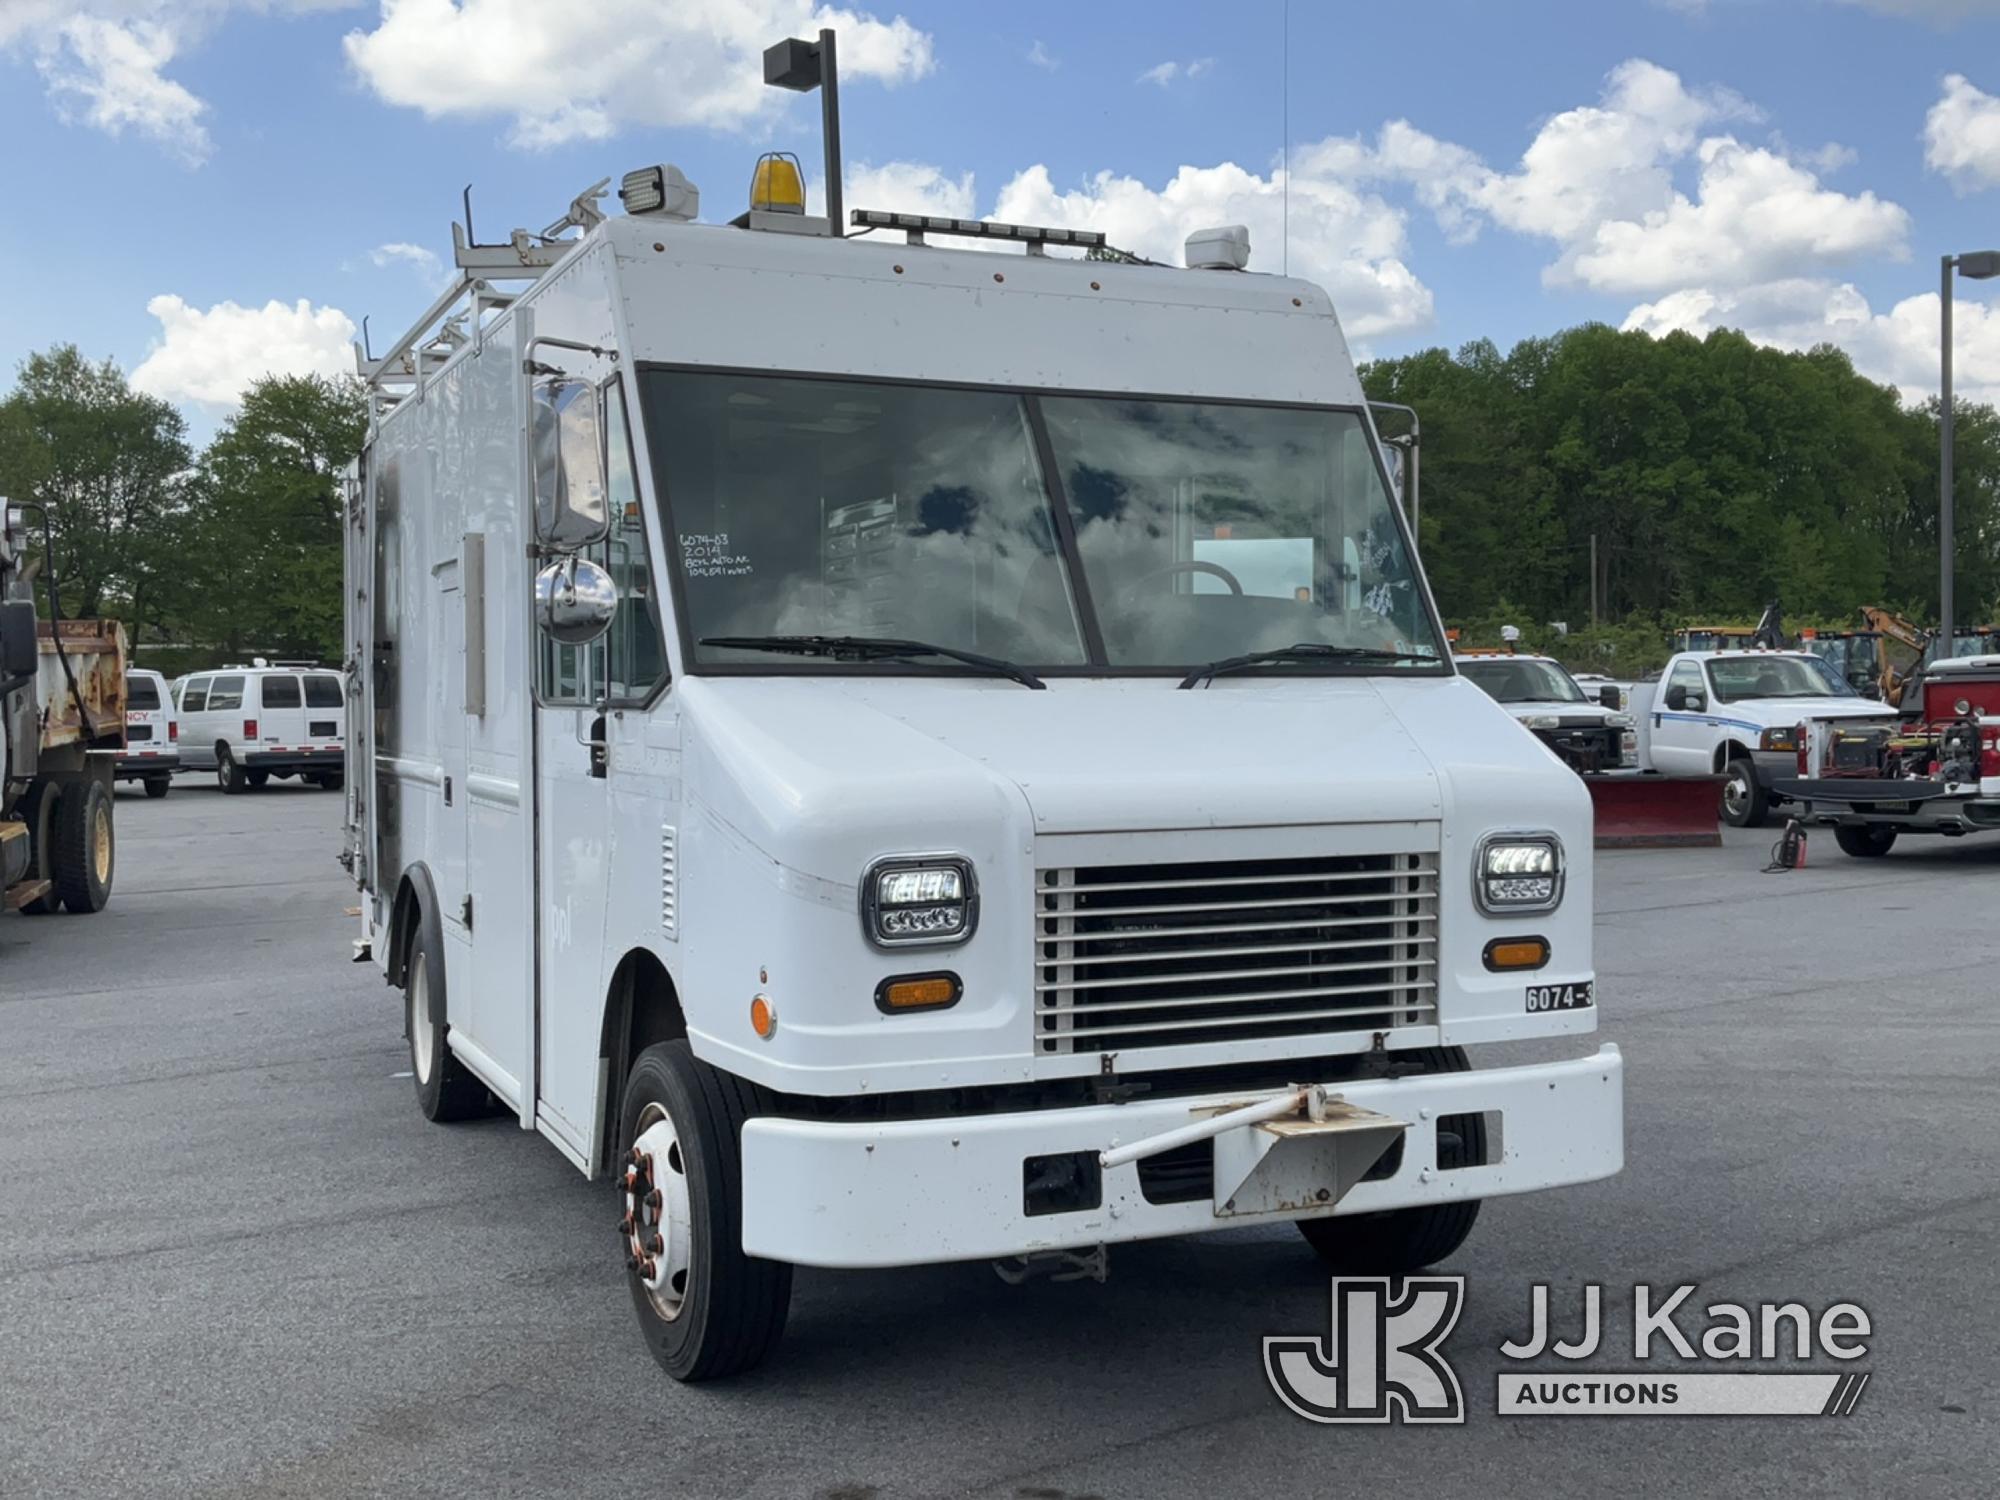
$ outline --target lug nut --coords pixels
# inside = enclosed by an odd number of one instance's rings
[[[618,1228],[621,1233],[629,1235],[634,1231],[636,1225],[634,1216],[629,1212],[620,1218],[618,1222]]]
[[[661,1190],[655,1189],[646,1196],[645,1206],[657,1213],[663,1209],[663,1194]]]
[[[665,1247],[663,1237],[656,1233],[652,1238],[647,1248],[650,1255],[655,1256],[663,1255]]]

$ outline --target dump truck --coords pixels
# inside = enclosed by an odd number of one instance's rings
[[[29,507],[0,500],[0,893],[0,906],[35,916],[65,909],[73,913],[95,913],[108,902],[116,869],[112,789],[114,768],[125,743],[125,637],[116,621],[63,621],[56,616],[57,590],[50,583],[50,618],[39,618],[33,590],[35,571],[46,561],[29,559]]]
[[[847,221],[807,214],[796,165],[768,158],[731,222],[701,222],[696,188],[671,164],[626,173],[614,215],[581,195],[552,233],[454,245],[458,283],[380,355],[357,352],[372,416],[347,492],[348,865],[359,889],[357,949],[398,993],[417,1108],[438,1123],[503,1112],[609,1188],[603,1212],[647,1349],[674,1379],[713,1379],[765,1360],[783,1332],[794,1270],[992,1261],[1004,1276],[1104,1276],[1110,1245],[1165,1236],[1292,1223],[1328,1265],[1389,1275],[1451,1258],[1488,1197],[1603,1179],[1622,1167],[1622,1063],[1615,1047],[1569,1048],[1595,1030],[1590,801],[1580,782],[1454,668],[1333,303],[1310,281],[1250,272],[1240,226],[1189,237],[1185,268],[1139,261],[1090,231],[855,208]],[[779,76],[819,78],[832,61],[830,37],[775,48]],[[1468,1046],[1539,1042],[1543,1054],[1475,1066]]]

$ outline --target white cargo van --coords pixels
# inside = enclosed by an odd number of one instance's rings
[[[629,175],[624,217],[573,207],[576,238],[456,247],[461,282],[380,359],[362,362],[374,412],[348,502],[349,864],[362,894],[359,945],[401,990],[419,1107],[437,1121],[502,1107],[619,1195],[618,1248],[648,1347],[676,1378],[715,1377],[762,1360],[783,1330],[793,1266],[879,1267],[978,1259],[1102,1272],[1109,1243],[1291,1221],[1333,1267],[1390,1274],[1453,1255],[1486,1197],[1601,1179],[1622,1166],[1622,1067],[1612,1046],[1475,1068],[1466,1047],[1593,1033],[1592,806],[1584,785],[1453,668],[1333,306],[1305,280],[1118,261],[1093,234],[856,211],[864,240],[800,213],[753,207],[734,225],[694,223],[687,183],[669,167]]]
[[[188,767],[215,770],[221,790],[231,794],[266,785],[272,777],[294,777],[329,790],[342,787],[345,762],[345,690],[340,672],[327,668],[269,665],[260,660],[248,666],[237,665],[188,676],[177,684],[183,761]]]
[[[125,748],[118,756],[114,773],[117,780],[140,780],[149,799],[166,797],[174,774],[180,767],[178,714],[168,684],[160,672],[133,668],[126,673],[126,713]]]

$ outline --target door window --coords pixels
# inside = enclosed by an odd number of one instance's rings
[[[179,706],[180,712],[187,714],[204,712],[209,689],[210,679],[206,677],[191,679],[183,685]]]
[[[299,708],[302,702],[299,678],[291,676],[270,676],[262,679],[262,705],[265,710]]]
[[[340,708],[344,702],[340,678],[329,674],[314,674],[304,678],[304,695],[306,706],[313,708]]]
[[[1669,691],[1676,687],[1684,689],[1689,695],[1706,695],[1706,686],[1699,663],[1692,661],[1684,661],[1677,664],[1669,678],[1667,686]]]
[[[212,679],[206,706],[207,711],[213,712],[240,709],[243,701],[245,677],[241,675],[222,675]]]

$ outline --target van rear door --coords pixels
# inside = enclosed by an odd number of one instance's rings
[[[343,748],[345,727],[345,697],[341,678],[332,672],[312,672],[305,675],[303,681],[306,727],[304,744],[312,750],[326,750]]]
[[[172,748],[169,730],[169,705],[158,677],[150,673],[129,673],[126,680],[127,711],[126,718],[126,740],[129,751],[136,756],[150,752],[157,755]]]
[[[258,715],[258,745],[245,747],[296,752],[306,744],[306,719],[300,674],[288,672],[271,672],[261,677],[261,703]]]

